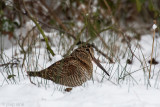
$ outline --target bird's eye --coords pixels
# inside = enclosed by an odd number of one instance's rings
[[[88,48],[85,50],[89,52],[89,49]]]

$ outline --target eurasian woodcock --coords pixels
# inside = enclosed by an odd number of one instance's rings
[[[92,76],[93,70],[93,66],[92,61],[94,61],[109,77],[109,75],[105,69],[102,66],[95,58],[94,55],[94,51],[92,45],[84,45],[86,46],[82,46],[74,50],[70,55],[65,58],[61,60],[56,62],[47,68],[43,70],[37,72],[33,72],[31,71],[27,72],[29,76],[37,76],[46,79],[51,80],[56,83],[59,84],[71,87],[79,86],[81,85],[88,80],[90,80]]]

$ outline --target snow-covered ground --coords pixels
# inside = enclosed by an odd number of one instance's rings
[[[107,70],[110,68],[112,69],[111,76],[114,76],[108,80],[108,78],[106,75],[102,82],[101,81],[104,75],[100,69],[94,64],[94,71],[93,80],[89,81],[82,86],[76,87],[70,92],[65,92],[64,89],[65,87],[55,84],[48,80],[46,84],[44,79],[36,78],[31,78],[36,85],[31,84],[27,75],[25,71],[29,69],[34,69],[32,65],[27,66],[25,65],[23,69],[19,69],[19,76],[17,76],[17,68],[12,69],[16,76],[15,79],[16,83],[12,80],[4,78],[6,74],[5,72],[6,68],[0,66],[0,107],[160,107],[160,85],[160,73],[159,75],[160,69],[160,64],[154,65],[152,67],[152,77],[148,83],[148,72],[143,70],[142,68],[147,66],[149,63],[144,61],[148,61],[150,57],[152,46],[152,36],[148,35],[144,35],[140,41],[141,51],[137,48],[134,52],[137,57],[141,59],[144,64],[142,67],[141,63],[134,57],[132,65],[126,65],[126,59],[122,59],[121,64],[117,63],[115,65],[102,62],[102,64]],[[46,62],[44,55],[44,49],[40,49],[40,57],[30,56],[33,58],[38,59],[38,69],[44,68],[61,59],[62,58],[60,55],[56,55],[51,62]],[[155,48],[154,58],[160,63],[160,40],[158,37],[155,42]],[[128,73],[135,72],[130,76],[125,74],[126,76],[125,80],[119,80],[119,85],[116,77],[118,70],[122,72],[124,68]],[[17,48],[13,46],[12,48],[4,51],[5,55],[7,56],[6,60],[12,57],[13,53]],[[53,48],[54,52],[58,50]],[[30,62],[31,64],[36,60]],[[24,73],[22,75],[21,71]],[[39,53],[39,50],[36,51]],[[150,83],[150,85],[146,84]],[[23,57],[23,55],[20,56]]]

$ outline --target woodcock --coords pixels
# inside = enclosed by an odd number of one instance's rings
[[[90,80],[92,76],[93,70],[93,66],[92,61],[94,61],[109,77],[109,75],[105,69],[102,66],[95,58],[94,55],[94,51],[92,45],[84,45],[86,46],[82,46],[76,49],[67,57],[61,60],[56,62],[47,68],[43,70],[37,72],[33,72],[31,71],[27,72],[29,76],[37,76],[46,79],[51,80],[56,83],[59,84],[71,87],[79,86],[81,85],[88,80]]]

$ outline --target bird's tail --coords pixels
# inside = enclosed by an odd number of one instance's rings
[[[40,77],[45,79],[49,79],[47,71],[46,73],[45,70],[41,70],[43,71],[33,72],[35,71],[29,71],[27,72],[28,76],[36,77]]]
[[[33,76],[34,77],[39,76],[37,77],[42,77],[42,72],[39,72],[29,71],[27,72],[28,76]]]

